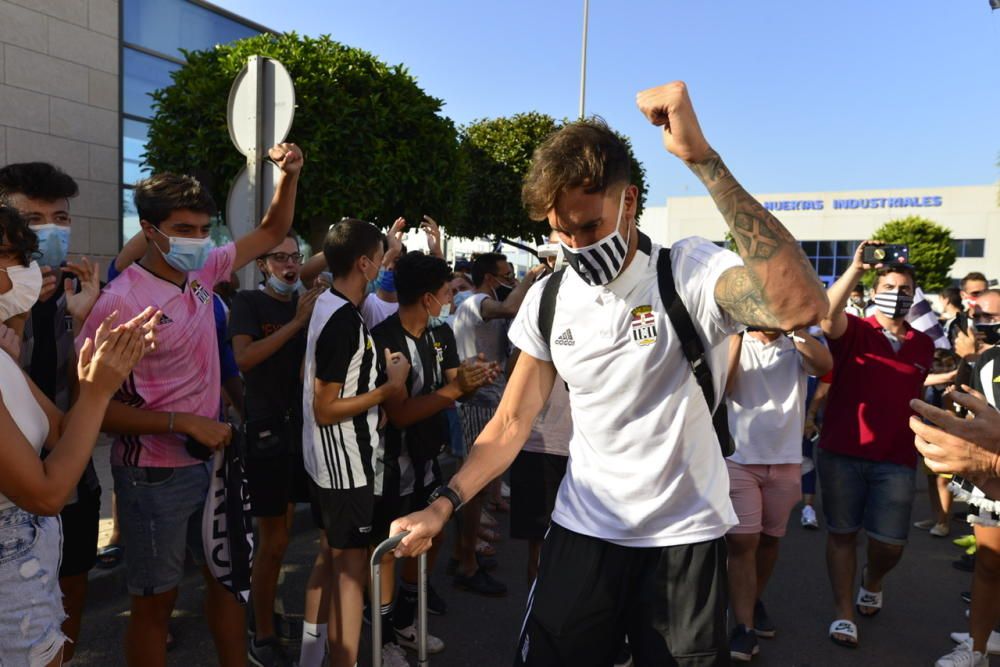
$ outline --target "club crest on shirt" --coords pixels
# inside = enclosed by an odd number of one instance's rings
[[[200,282],[196,280],[192,280],[190,284],[191,290],[202,303],[208,303],[211,299],[211,293],[202,286]]]
[[[632,318],[630,326],[632,340],[641,347],[649,346],[655,343],[657,339],[656,319],[651,306],[647,305],[635,307],[631,312]]]
[[[435,341],[434,344],[435,351],[437,363],[440,364],[444,362],[444,350],[443,346],[441,342]]]

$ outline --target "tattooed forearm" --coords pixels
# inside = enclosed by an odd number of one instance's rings
[[[720,307],[736,320],[747,325],[776,328],[782,323],[771,311],[767,304],[763,291],[757,284],[751,271],[745,267],[732,267],[721,275],[715,287],[715,298]]]
[[[737,320],[749,324],[790,329],[813,323],[826,311],[826,294],[810,262],[795,239],[782,223],[749,194],[732,175],[717,153],[712,151],[706,159],[688,165],[706,186],[729,228],[746,268],[725,271],[716,286],[716,301]]]
[[[698,163],[689,163],[689,167],[705,184],[729,227],[741,255],[746,260],[769,259],[789,245],[797,246],[795,239],[775,217],[740,186],[717,153],[712,152],[709,158]]]

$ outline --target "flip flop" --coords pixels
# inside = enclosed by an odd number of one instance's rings
[[[829,631],[829,638],[837,645],[849,648],[858,648],[858,633],[856,624],[852,621],[845,619],[837,619],[831,625]],[[851,639],[845,639],[834,635],[843,635]]]
[[[97,551],[95,565],[98,569],[107,570],[113,569],[119,565],[122,561],[124,552],[122,546],[115,544],[109,544]]]
[[[856,608],[859,614],[864,617],[874,617],[881,611],[883,604],[883,592],[873,592],[866,589],[863,584],[859,588],[856,600]],[[864,568],[862,575],[862,583],[866,578],[867,568]],[[871,612],[866,612],[861,608],[864,607],[876,610]]]

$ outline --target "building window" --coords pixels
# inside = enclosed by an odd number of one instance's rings
[[[985,239],[957,239],[952,241],[957,257],[962,258],[982,258],[985,254]]]
[[[263,31],[228,17],[190,0],[124,0],[124,40],[165,55],[183,59],[182,49],[189,51],[209,49],[217,44],[225,43],[256,35]]]
[[[122,0],[123,30],[121,90],[122,126],[121,243],[139,231],[138,217],[132,202],[132,188],[135,182],[149,175],[151,171],[144,163],[150,120],[153,115],[151,93],[172,84],[171,74],[183,65],[183,50],[200,50],[259,34],[267,29],[217,8],[213,9],[198,0]]]
[[[801,241],[800,245],[812,264],[817,273],[825,282],[830,283],[847,270],[851,263],[860,241],[854,240],[820,240],[818,241]]]

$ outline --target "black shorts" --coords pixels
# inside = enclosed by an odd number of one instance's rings
[[[82,484],[78,490],[78,501],[64,507],[60,514],[63,534],[62,555],[59,577],[71,577],[88,573],[95,566],[97,549],[100,514],[100,489],[94,490],[85,488]]]
[[[526,618],[515,659],[515,666],[546,667],[605,667],[612,664],[627,634],[636,667],[713,667],[730,664],[726,627],[727,591],[725,538],[702,543],[656,548],[626,547],[572,532],[553,523],[542,547],[539,574],[529,598]]]
[[[252,456],[248,455],[245,466],[251,505],[251,514],[255,517],[271,517],[284,516],[291,504],[311,502],[309,487],[309,477],[302,460],[301,445],[295,443],[286,451],[270,457]]]
[[[367,548],[370,544],[374,515],[374,497],[372,487],[368,486],[350,489],[326,489],[320,487],[310,480],[310,491],[322,521],[322,527],[326,534],[329,546],[336,549]]]
[[[388,538],[391,524],[395,519],[426,508],[430,494],[441,484],[440,477],[440,472],[435,462],[434,468],[435,476],[434,482],[426,487],[416,489],[413,493],[402,496],[393,495],[375,496],[374,518],[371,541],[371,546],[376,546]]]
[[[510,523],[511,538],[519,539],[540,540],[544,537],[549,525],[558,490],[567,468],[568,457],[538,452],[520,451],[510,469],[511,506]]]

